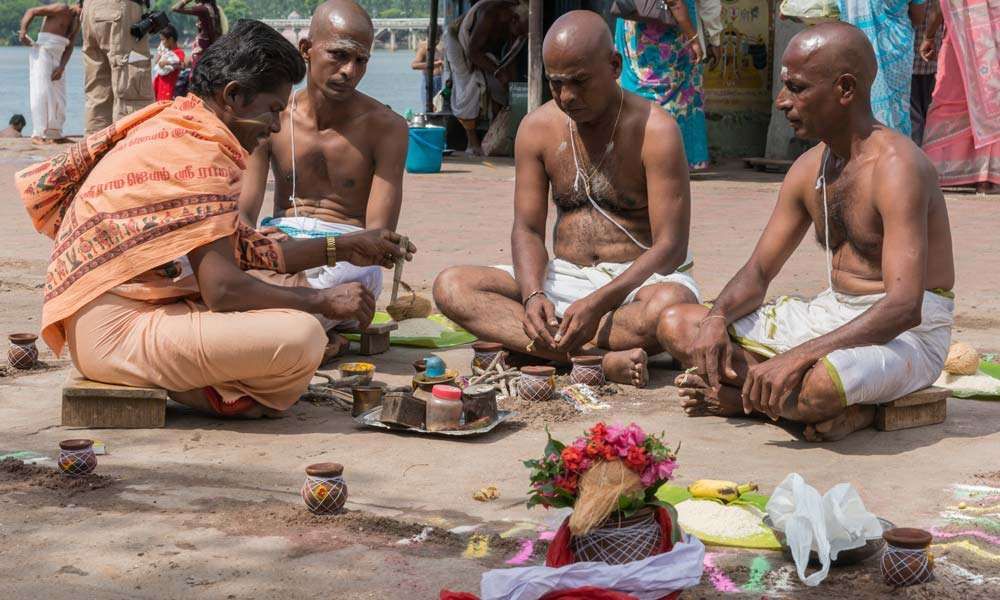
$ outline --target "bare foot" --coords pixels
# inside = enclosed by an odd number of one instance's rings
[[[621,384],[632,385],[639,388],[644,387],[648,382],[648,373],[647,366],[648,360],[647,353],[640,348],[629,350],[609,352],[604,355],[602,365],[607,380]]]
[[[807,425],[802,434],[808,442],[826,442],[839,440],[854,432],[871,426],[875,418],[876,407],[872,405],[852,405],[834,418],[814,424]]]
[[[682,373],[675,378],[674,384],[680,389],[681,405],[688,416],[714,416],[731,417],[744,416],[739,389],[723,385],[719,391],[712,389],[702,377],[693,373]]]
[[[321,363],[321,367],[325,366],[330,362],[344,355],[347,351],[349,347],[349,341],[342,336],[333,332],[328,332],[328,343],[325,349]]]

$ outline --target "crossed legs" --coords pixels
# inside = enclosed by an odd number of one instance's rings
[[[855,431],[870,426],[874,418],[875,407],[871,405],[854,405],[845,407],[839,392],[822,363],[817,363],[808,371],[798,392],[791,395],[782,409],[782,418],[806,424],[804,435],[808,441],[833,441],[844,437]],[[682,405],[689,416],[714,415],[729,417],[744,416],[741,389],[749,368],[767,359],[731,342],[733,346],[733,366],[737,376],[731,379],[724,376],[719,389],[713,389],[701,375],[690,373],[681,374],[675,382],[681,389]],[[690,352],[698,332],[699,324],[709,311],[706,307],[696,304],[686,304],[670,307],[664,312],[655,331],[662,346],[686,366],[691,367],[694,362]]]
[[[434,300],[441,312],[481,339],[499,342],[511,351],[530,355],[539,359],[568,362],[568,355],[550,349],[535,348],[529,353],[526,348],[530,342],[522,327],[524,313],[517,284],[508,273],[491,267],[462,266],[445,269],[434,282]],[[673,304],[696,301],[693,293],[681,284],[666,283],[647,286],[639,291],[634,301],[609,313],[602,318],[595,338],[585,345],[577,354],[603,354],[605,374],[610,381],[642,387],[648,382],[647,353],[657,353],[663,350],[656,336],[656,325],[661,313]]]

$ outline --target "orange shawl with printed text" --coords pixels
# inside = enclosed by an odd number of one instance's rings
[[[233,236],[239,266],[284,271],[284,261],[277,244],[240,224],[237,202],[247,154],[224,124],[194,95],[152,105],[132,114],[48,160],[17,172],[14,181],[36,229],[55,241],[46,275],[41,332],[44,340],[58,356],[66,342],[62,321],[102,294],[123,283],[187,254],[191,250],[226,236]]]

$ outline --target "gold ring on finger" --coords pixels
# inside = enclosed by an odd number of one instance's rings
[[[527,346],[525,348],[528,353],[533,352],[535,348],[535,340],[531,340]]]

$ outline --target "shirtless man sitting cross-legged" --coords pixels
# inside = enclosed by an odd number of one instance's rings
[[[294,92],[287,108],[281,115],[281,131],[259,146],[249,161],[240,200],[242,219],[255,227],[263,204],[269,169],[274,172],[274,216],[263,220],[262,227],[275,227],[293,238],[325,237],[367,229],[396,229],[401,204],[403,171],[407,146],[407,126],[405,120],[383,104],[355,89],[365,73],[374,37],[373,24],[364,9],[351,0],[329,0],[315,8],[308,36],[298,46],[307,65],[306,89]],[[297,284],[322,289],[358,281],[377,298],[382,288],[382,273],[378,267],[358,267],[342,261],[333,267],[324,267],[291,276],[260,272],[270,280],[298,276]]]
[[[689,273],[688,245],[690,205],[688,172],[679,127],[669,115],[645,100],[625,92],[616,84],[622,64],[604,20],[594,12],[573,11],[556,20],[544,40],[543,59],[554,100],[525,117],[516,137],[515,219],[511,236],[514,268],[454,267],[442,272],[434,283],[434,299],[443,313],[482,339],[503,343],[509,350],[560,363],[577,354],[603,354],[605,374],[611,381],[642,386],[647,382],[647,352],[660,352],[654,328],[662,311],[672,304],[698,301],[698,288]],[[555,260],[549,261],[545,243],[549,189],[557,209],[554,237]]]
[[[930,385],[940,374],[949,347],[954,305],[949,292],[955,279],[949,218],[934,167],[909,138],[883,126],[871,114],[870,91],[877,67],[872,46],[860,30],[842,22],[813,26],[792,39],[782,60],[783,88],[775,101],[799,136],[823,141],[796,161],[784,181],[776,207],[750,259],[722,291],[710,310],[700,305],[675,306],[665,313],[657,333],[668,350],[696,371],[678,376],[687,413],[735,416],[757,412],[806,424],[804,435],[810,441],[836,440],[872,423],[876,406]],[[811,300],[783,297],[762,306],[768,286],[812,226],[826,253],[830,288]]]

